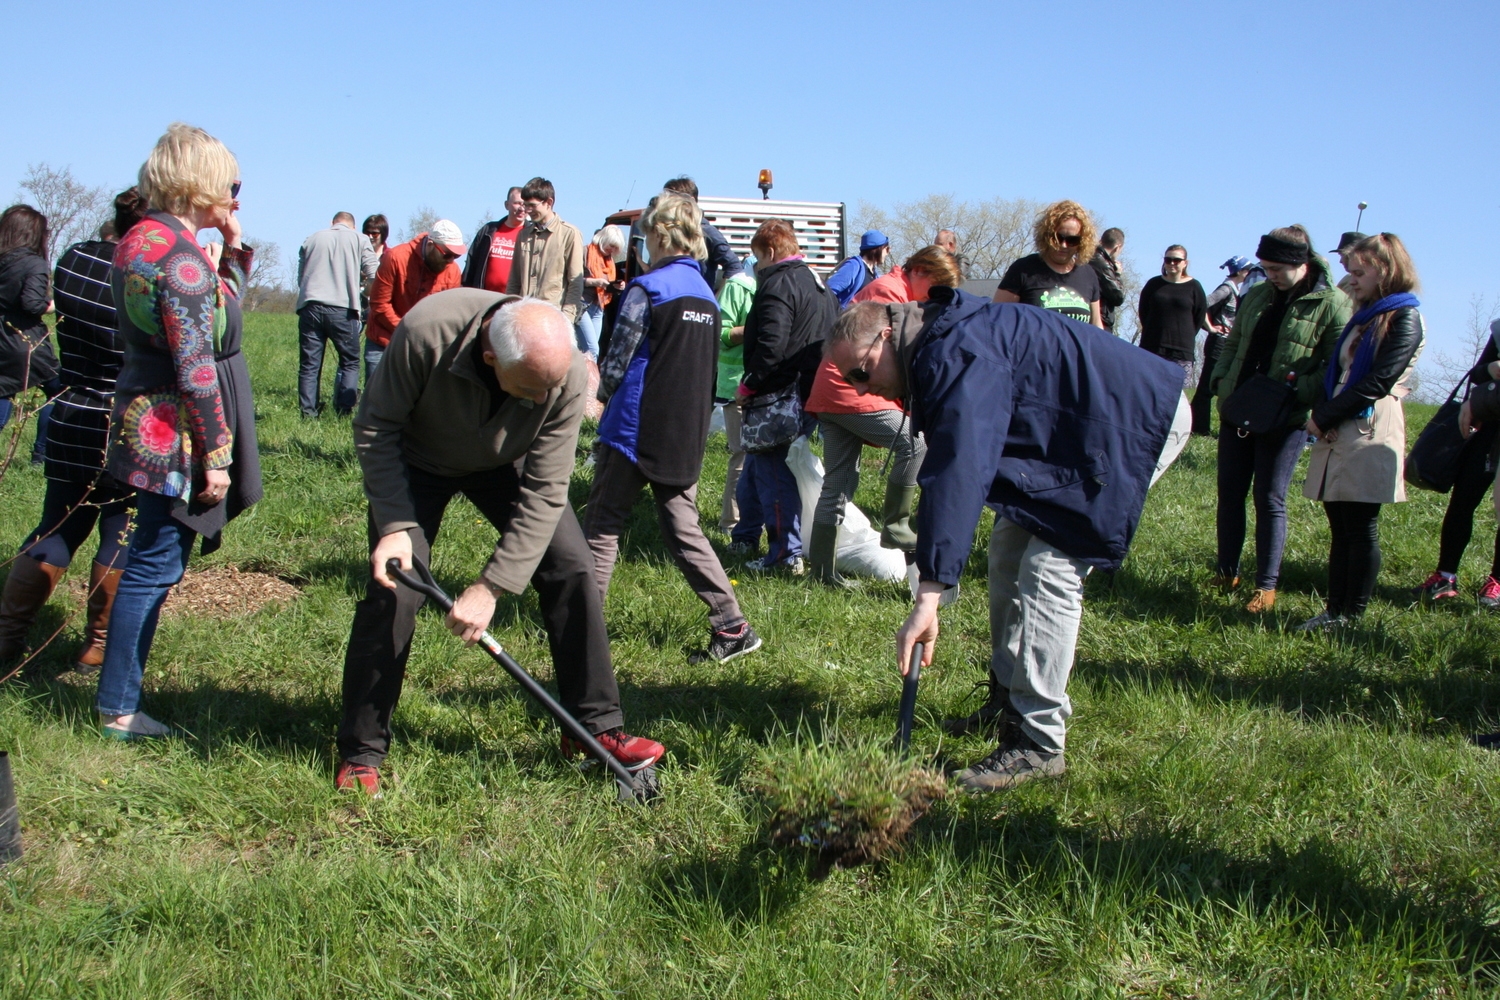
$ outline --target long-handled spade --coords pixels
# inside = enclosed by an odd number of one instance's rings
[[[510,656],[489,632],[485,631],[478,640],[479,645],[558,722],[565,732],[608,768],[619,785],[618,797],[620,801],[646,801],[660,795],[653,766],[634,774],[600,745],[593,735],[551,696],[545,688]],[[424,595],[445,612],[451,611],[454,602],[435,581],[426,565],[414,557],[413,564],[419,577],[414,577],[402,570],[398,560],[392,559],[387,562],[388,573],[405,586]]]

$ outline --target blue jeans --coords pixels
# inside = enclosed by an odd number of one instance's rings
[[[365,380],[366,391],[368,391],[369,384],[375,370],[379,365],[385,352],[385,348],[367,339],[364,343]]]
[[[173,498],[142,491],[137,494],[136,526],[112,609],[106,647],[98,685],[96,705],[100,714],[115,716],[133,714],[139,708],[143,671],[154,637],[160,611],[169,591],[182,578],[197,533],[171,517]]]
[[[766,565],[791,561],[802,556],[802,541],[800,535],[801,500],[796,479],[786,462],[789,446],[784,445],[771,451],[747,454],[744,468],[737,488],[741,520],[732,537],[736,540],[757,542],[762,521],[767,535]]]
[[[8,423],[13,411],[13,402],[11,398],[0,399],[0,429],[3,429]]]
[[[1252,490],[1256,517],[1256,589],[1275,590],[1278,580],[1287,532],[1286,495],[1307,435],[1301,424],[1263,434],[1250,434],[1242,438],[1234,428],[1221,427],[1218,440],[1217,574],[1230,577],[1237,576],[1246,530],[1245,498]]]
[[[578,349],[596,361],[598,360],[599,345],[602,332],[602,308],[597,305],[589,305],[579,314],[575,324],[575,333]]]
[[[299,381],[299,405],[303,416],[314,416],[320,409],[320,382],[326,344],[331,342],[339,359],[334,392],[334,409],[339,414],[351,414],[357,401],[359,374],[359,347],[361,324],[358,311],[315,302],[305,305],[298,315],[300,350]]]

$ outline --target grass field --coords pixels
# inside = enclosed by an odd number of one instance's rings
[[[920,822],[906,852],[888,864],[811,879],[806,860],[766,845],[764,805],[750,789],[762,761],[819,738],[847,748],[891,737],[899,686],[889,650],[907,600],[895,586],[839,593],[800,581],[732,575],[765,649],[727,666],[687,664],[706,639],[705,614],[663,552],[649,505],[637,508],[606,609],[628,725],[667,744],[663,802],[647,811],[617,807],[609,784],[560,760],[554,728],[479,650],[463,650],[430,612],[421,615],[383,800],[336,795],[331,784],[343,646],[365,573],[364,508],[347,420],[300,421],[295,400],[295,325],[290,317],[251,315],[245,336],[256,387],[267,499],[231,526],[224,548],[206,561],[274,572],[300,583],[300,598],[231,622],[183,615],[165,620],[146,676],[146,710],[195,734],[157,747],[107,744],[95,732],[92,683],[63,673],[79,633],[77,593],[55,596],[35,634],[69,621],[40,678],[0,687],[0,745],[14,760],[27,855],[0,873],[0,995],[7,997],[950,997],[1494,997],[1500,990],[1500,758],[1466,744],[1466,735],[1500,724],[1500,620],[1465,600],[1431,610],[1411,606],[1405,591],[1431,571],[1444,498],[1422,493],[1384,515],[1381,590],[1359,629],[1331,640],[1282,631],[1320,609],[1327,522],[1295,484],[1283,593],[1273,615],[1256,621],[1206,586],[1213,552],[1214,442],[1197,438],[1153,492],[1132,556],[1113,580],[1090,580],[1073,694],[1067,777],[987,798],[950,797]],[[936,760],[966,763],[987,752],[985,740],[943,741],[933,719],[973,709],[971,690],[989,656],[982,536],[921,693],[916,747]],[[462,501],[449,511],[434,570],[451,591],[472,579],[494,539]],[[0,550],[13,551],[40,512],[41,472],[23,466],[0,482]],[[495,631],[522,662],[551,677],[533,594],[501,603]],[[1462,575],[1468,585],[1485,575],[1492,519],[1486,505]],[[725,457],[713,438],[699,502],[714,523]],[[876,510],[878,455],[869,452],[860,502]],[[579,470],[573,501],[587,498],[587,470]]]

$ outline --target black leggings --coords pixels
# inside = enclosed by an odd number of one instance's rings
[[[1474,513],[1496,477],[1487,460],[1494,434],[1486,435],[1482,432],[1474,437],[1462,452],[1460,468],[1450,496],[1441,531],[1440,552],[1437,565],[1439,571],[1456,574],[1465,550],[1472,536]],[[1500,532],[1497,531],[1492,559],[1491,574],[1500,580]]]
[[[1378,521],[1381,505],[1377,503],[1328,501],[1324,504],[1331,530],[1327,611],[1331,615],[1358,617],[1363,613],[1373,593],[1381,564],[1378,530]]]
[[[41,522],[21,546],[21,551],[53,566],[66,567],[97,524],[100,543],[94,561],[115,569],[123,569],[131,532],[130,514],[134,504],[134,494],[114,485],[99,484],[92,487],[85,483],[48,479]]]

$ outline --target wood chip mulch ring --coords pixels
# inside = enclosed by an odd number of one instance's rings
[[[270,604],[286,604],[300,595],[298,587],[280,577],[257,571],[246,571],[233,566],[216,566],[198,570],[189,570],[181,582],[173,588],[163,608],[164,613],[170,615],[191,615],[222,619],[247,616]]]

